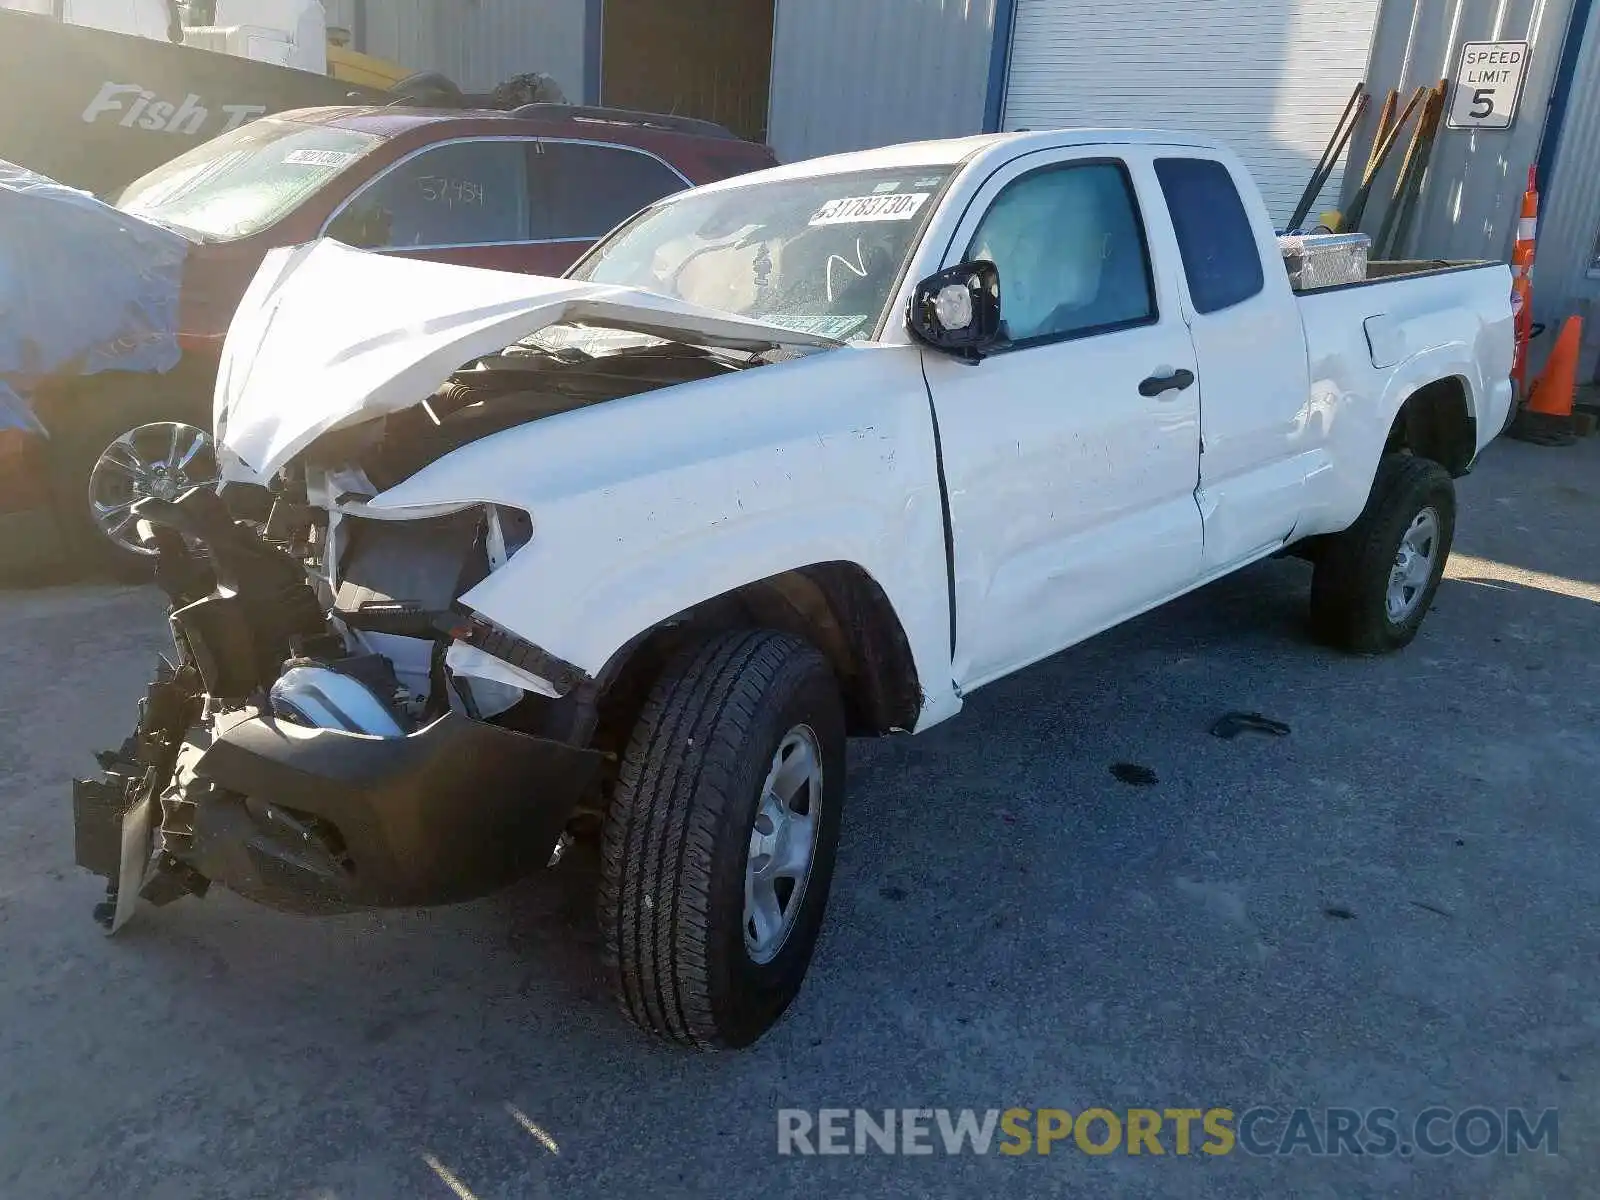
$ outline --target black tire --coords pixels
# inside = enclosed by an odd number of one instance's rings
[[[803,639],[772,631],[737,631],[716,636],[670,663],[648,696],[623,759],[603,830],[599,910],[607,965],[621,1009],[639,1028],[677,1043],[706,1050],[747,1046],[774,1024],[798,993],[821,928],[834,865],[845,786],[845,725],[839,689],[826,659]],[[753,824],[772,759],[788,733],[802,724],[814,732],[822,767],[821,810],[811,870],[787,935],[769,962],[755,962],[745,945],[744,876]]]
[[[1311,594],[1310,612],[1312,632],[1321,640],[1356,654],[1377,654],[1401,649],[1413,640],[1432,603],[1452,545],[1456,508],[1453,480],[1445,468],[1432,460],[1405,454],[1389,454],[1382,458],[1366,507],[1351,528],[1326,539],[1317,558]],[[1392,620],[1385,599],[1403,536],[1424,509],[1432,507],[1438,519],[1431,571],[1420,596],[1403,620]]]
[[[125,433],[148,423],[175,421],[210,430],[203,406],[155,387],[140,377],[121,386],[100,384],[70,397],[72,403],[60,405],[47,427],[51,433],[46,452],[48,486],[69,569],[131,583],[146,582],[153,577],[154,558],[127,550],[110,540],[95,523],[89,509],[89,479],[96,462],[110,444]]]

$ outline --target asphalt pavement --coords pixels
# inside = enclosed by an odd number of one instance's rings
[[[73,866],[68,778],[124,735],[165,626],[152,590],[68,587],[0,594],[0,1191],[5,1200],[474,1197],[1151,1196],[1208,1197],[1582,1197],[1600,1194],[1600,907],[1600,438],[1563,450],[1499,442],[1465,482],[1456,554],[1429,621],[1409,651],[1380,661],[1341,657],[1309,643],[1302,628],[1309,567],[1267,562],[973,695],[963,715],[924,736],[858,745],[828,925],[801,999],[765,1041],[746,1053],[704,1056],[654,1046],[613,1011],[597,966],[590,860],[465,907],[312,920],[275,915],[224,893],[151,911],[111,941],[89,919],[101,886]],[[1047,1154],[780,1155],[779,1109],[1230,1110],[1233,1122],[1265,1105],[1251,1145],[1270,1151],[1300,1106],[1320,1128],[1329,1109],[1393,1109],[1404,1133],[1426,1109],[1557,1112],[1558,1141],[1518,1153],[1319,1153],[1177,1151],[1088,1154],[1068,1137]],[[1256,711],[1289,724],[1290,734],[1215,738],[1207,730],[1227,710]]]

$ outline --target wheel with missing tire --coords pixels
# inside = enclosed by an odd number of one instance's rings
[[[154,551],[139,538],[132,506],[144,498],[175,500],[194,487],[216,487],[219,474],[210,436],[203,430],[180,421],[156,421],[125,430],[106,444],[89,470],[87,484],[88,517],[110,548],[106,553],[143,566],[153,561]]]
[[[845,786],[845,728],[841,697],[829,664],[803,639],[771,631],[742,631],[717,636],[675,660],[653,687],[625,753],[603,832],[599,909],[607,963],[621,1008],[640,1029],[701,1050],[740,1047],[754,1042],[781,1016],[800,990],[822,923],[834,865]]]
[[[1316,562],[1311,598],[1311,621],[1314,634],[1328,643],[1355,653],[1374,654],[1398,650],[1413,640],[1436,594],[1452,544],[1456,510],[1454,482],[1439,463],[1411,455],[1394,454],[1383,457],[1365,510],[1349,529],[1328,539]]]
[[[150,495],[171,500],[193,487],[215,487],[219,476],[212,438],[201,425],[200,405],[185,395],[157,390],[140,376],[131,381],[102,382],[98,389],[88,388],[52,415],[51,435],[46,452],[52,500],[73,565],[128,582],[147,581],[153,574],[154,552],[140,541],[131,507]]]

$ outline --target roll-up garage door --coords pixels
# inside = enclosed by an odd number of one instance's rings
[[[1254,172],[1275,222],[1286,222],[1355,85],[1365,76],[1379,0],[1144,0],[1136,4],[1093,3],[1089,0],[1018,0],[1005,99],[1004,128],[1011,130],[1105,125],[1199,132],[1219,138],[1239,152]],[[1342,175],[1336,171],[1321,194],[1323,207],[1335,203]]]

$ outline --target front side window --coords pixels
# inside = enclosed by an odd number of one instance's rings
[[[800,331],[846,340],[873,337],[953,166],[882,169],[742,183],[667,198],[616,231],[571,269],[570,277],[604,283],[634,286]]]
[[[536,224],[536,236],[552,239],[596,239],[655,201],[689,186],[674,170],[650,155],[628,149],[577,142],[544,141],[536,165],[542,194]]]
[[[1231,307],[1261,292],[1264,285],[1262,259],[1249,218],[1227,168],[1217,160],[1190,158],[1156,159],[1155,168],[1177,238],[1193,304],[1199,313],[1205,314]]]
[[[1153,320],[1156,313],[1149,263],[1140,219],[1126,170],[1117,163],[1088,163],[1047,167],[1023,176],[1004,187],[986,212],[965,253],[966,260],[991,260],[999,269],[1003,333],[1016,346],[1114,329]]]
[[[276,223],[385,139],[377,135],[351,129],[264,118],[221,135],[168,162],[125,187],[115,203],[123,211],[183,228],[212,240],[231,240],[251,236]]]
[[[408,249],[525,241],[529,236],[528,163],[532,142],[524,140],[479,140],[450,142],[423,151],[397,164],[358,193],[328,226],[327,235],[361,249]]]

